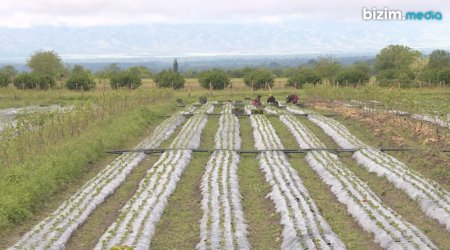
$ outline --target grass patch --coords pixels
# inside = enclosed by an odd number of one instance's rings
[[[67,189],[68,185],[79,178],[84,174],[91,171],[91,167],[106,157],[105,151],[116,148],[131,140],[142,135],[150,126],[154,126],[162,121],[157,115],[173,111],[174,105],[170,103],[156,104],[152,107],[138,108],[118,116],[103,121],[92,128],[82,132],[80,136],[69,139],[62,144],[51,146],[46,153],[13,168],[3,169],[3,175],[0,179],[0,232],[10,231],[12,224],[19,224],[23,221],[32,217],[39,210],[43,203],[53,198],[55,194]]]
[[[238,171],[238,175],[240,190],[242,197],[242,203],[244,212],[244,216],[248,226],[248,239],[254,249],[279,249],[281,244],[281,227],[279,214],[275,212],[275,207],[272,201],[266,197],[271,190],[271,186],[266,182],[264,176],[259,167],[259,160],[253,155],[241,155]],[[246,150],[250,150],[254,149],[254,142],[252,134],[252,128],[248,118],[240,118],[240,132],[242,143],[242,149]]]

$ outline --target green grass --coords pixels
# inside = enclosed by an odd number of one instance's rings
[[[41,203],[47,201],[84,173],[90,171],[89,166],[94,165],[106,156],[105,151],[115,148],[143,134],[149,126],[153,126],[163,121],[157,116],[173,110],[174,105],[170,103],[156,105],[152,108],[138,108],[119,116],[104,120],[96,126],[83,132],[79,135],[56,145],[50,145],[44,153],[11,168],[1,169],[2,177],[0,181],[0,229],[7,230],[12,225],[29,218],[38,210]]]
[[[251,245],[254,249],[279,249],[282,241],[281,232],[280,215],[276,213],[274,203],[266,196],[271,190],[271,186],[266,182],[263,174],[259,166],[259,161],[255,155],[241,155],[238,171],[239,186],[242,197],[242,202],[244,213],[244,217],[248,226],[248,238]],[[252,128],[248,118],[240,118],[240,132],[243,150],[250,150],[254,149],[254,142],[252,134]]]

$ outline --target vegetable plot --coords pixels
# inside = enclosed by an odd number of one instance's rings
[[[375,240],[382,247],[388,249],[436,249],[433,243],[419,230],[414,226],[406,221],[394,211],[383,203],[370,189],[367,185],[352,172],[346,168],[336,155],[325,151],[312,151],[306,154],[306,160],[311,167],[331,189],[339,201],[347,206],[348,211],[364,229],[374,234]],[[324,144],[302,124],[294,116],[286,115],[281,115],[280,119],[290,131],[302,149],[315,148],[325,148]]]
[[[192,150],[169,150],[162,154],[158,161],[149,169],[147,175],[140,183],[136,193],[121,210],[121,213],[116,220],[107,230],[96,245],[95,249],[108,249],[115,245],[124,245],[131,246],[135,249],[149,249],[150,243],[155,230],[155,227],[161,216],[167,203],[169,197],[175,190],[177,184],[184,170],[189,163],[192,157]],[[207,115],[200,113],[209,113],[213,111],[214,107],[210,104],[205,104],[198,110],[198,114],[193,115],[184,126],[180,133],[174,140],[170,146],[172,148],[197,148],[200,144],[200,137],[203,129],[207,121]]]
[[[77,192],[49,216],[27,233],[13,246],[8,249],[63,249],[74,231],[87,220],[88,216],[110,195],[119,187],[134,168],[145,158],[145,154],[141,153],[125,153],[118,157],[98,174],[90,180]],[[174,133],[175,129],[186,120],[184,116],[178,114],[167,119],[156,128],[152,136],[141,142],[136,148],[153,148],[157,147]]]
[[[266,177],[266,181],[270,183],[272,187],[272,191],[269,196],[275,204],[276,210],[281,216],[281,223],[284,227],[282,232],[283,240],[281,247],[283,249],[345,249],[344,245],[321,216],[317,207],[307,191],[297,173],[290,165],[284,153],[273,151],[267,151],[260,154],[260,166]],[[250,118],[253,129],[253,135],[255,139],[255,147],[260,150],[275,149],[282,149],[283,146],[280,139],[272,126],[268,120],[264,115],[251,115]],[[246,106],[247,110],[251,109],[251,106]]]
[[[344,148],[361,148],[353,154],[353,158],[363,167],[369,171],[385,177],[399,189],[404,191],[414,200],[418,201],[422,210],[430,217],[435,219],[445,226],[446,230],[450,232],[450,193],[443,188],[437,183],[424,177],[418,173],[410,169],[403,163],[391,156],[365,144],[349,132],[347,128],[335,120],[317,114],[308,116],[309,120],[321,127],[326,134],[333,138],[338,145]]]
[[[250,249],[250,245],[246,236],[247,232],[243,214],[237,174],[237,170],[239,161],[239,155],[235,152],[229,150],[236,150],[240,149],[241,142],[239,134],[239,122],[237,117],[231,113],[232,106],[226,103],[219,120],[219,127],[215,137],[215,145],[216,149],[224,149],[213,152],[206,167],[206,170],[202,178],[201,191],[202,189],[202,204],[203,216],[200,222],[200,242],[197,246],[197,249]]]

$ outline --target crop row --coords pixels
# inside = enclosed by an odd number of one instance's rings
[[[133,197],[126,203],[116,221],[112,223],[96,245],[95,249],[108,249],[115,245],[124,245],[131,246],[135,249],[148,249],[155,230],[155,227],[162,214],[170,196],[174,191],[179,180],[184,170],[191,160],[192,156],[192,150],[185,149],[181,150],[170,150],[163,153],[158,160],[148,171],[145,177],[139,184],[138,189]],[[194,114],[187,122],[171,144],[169,148],[197,148],[200,144],[200,137],[208,118],[205,114]],[[215,108],[210,104],[205,104],[197,111],[200,113],[206,113],[211,112]]]
[[[87,218],[96,208],[100,204],[119,187],[134,168],[145,158],[145,154],[139,153],[125,153],[118,157],[93,178],[86,183],[83,187],[46,218],[38,224],[30,231],[23,236],[11,249],[60,249],[64,248],[71,235],[79,226],[85,222]],[[177,114],[167,119],[156,128],[153,135],[138,144],[136,148],[153,148],[157,147],[171,136],[177,127],[185,121],[185,116]],[[192,106],[186,111],[193,111]]]
[[[404,220],[401,216],[383,203],[380,198],[375,195],[367,185],[345,166],[336,155],[325,151],[312,151],[306,154],[306,159],[309,165],[321,178],[330,188],[340,202],[346,205],[347,210],[364,229],[374,234],[375,240],[382,247],[388,249],[436,249],[433,243],[418,229],[413,225]],[[291,115],[281,115],[280,119],[290,131],[302,149],[319,148],[325,148],[325,145],[313,134],[297,119]]]
[[[296,171],[291,167],[285,154],[277,151],[266,151],[260,154],[260,167],[265,174],[266,181],[272,186],[272,191],[268,196],[274,201],[277,212],[281,214],[281,223],[283,226],[283,236],[282,249],[345,249],[344,245],[320,214],[317,207],[304,186]],[[253,130],[253,134],[255,141],[255,147],[260,150],[282,149],[283,146],[280,139],[272,126],[268,120],[264,115],[251,115],[250,119]],[[247,106],[247,110],[251,110],[251,106]]]
[[[250,249],[250,245],[247,238],[247,225],[245,224],[238,181],[237,172],[238,164],[240,159],[238,154],[231,150],[236,150],[240,149],[241,142],[239,134],[239,122],[237,117],[231,113],[232,105],[225,105],[219,120],[219,127],[215,137],[215,146],[218,150],[211,155],[202,178],[201,188],[202,192],[202,204],[203,216],[200,222],[200,241],[196,249]]]
[[[433,180],[428,179],[417,172],[407,167],[404,163],[389,155],[364,143],[350,133],[347,128],[335,120],[316,114],[310,114],[308,119],[322,128],[324,132],[334,139],[339,146],[345,148],[359,148],[359,150],[353,154],[353,157],[360,165],[368,170],[386,178],[399,189],[405,192],[414,200],[418,201],[422,210],[429,216],[437,220],[446,227],[446,231],[450,231],[450,193]]]

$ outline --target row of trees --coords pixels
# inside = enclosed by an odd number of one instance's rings
[[[311,60],[297,68],[284,68],[282,74],[288,77],[287,83],[291,86],[300,87],[307,83],[314,83],[325,82],[342,85],[352,85],[366,83],[372,76],[383,86],[396,85],[406,87],[420,85],[424,83],[431,84],[450,84],[450,53],[444,50],[434,50],[428,57],[418,51],[403,45],[389,45],[378,53],[373,61],[357,62],[351,65],[343,65],[335,57],[325,56]],[[35,88],[44,89],[53,88],[57,83],[60,88],[63,83],[68,89],[85,90],[92,89],[95,85],[94,78],[109,81],[112,88],[127,88],[134,89],[139,87],[142,83],[142,78],[152,77],[158,87],[163,88],[168,87],[176,89],[184,87],[186,74],[180,73],[177,59],[173,63],[173,67],[152,75],[148,68],[141,66],[136,66],[126,69],[122,69],[116,64],[112,64],[95,73],[78,65],[71,68],[64,66],[60,57],[53,51],[37,51],[28,59],[27,65],[32,71],[19,73],[10,65],[0,68],[0,87],[12,84],[21,89],[30,89]],[[230,86],[230,77],[243,77],[245,84],[256,89],[273,85],[275,75],[273,69],[245,67],[240,69],[230,69],[226,71],[221,69],[212,69],[196,73],[200,83],[204,88],[221,89]]]

